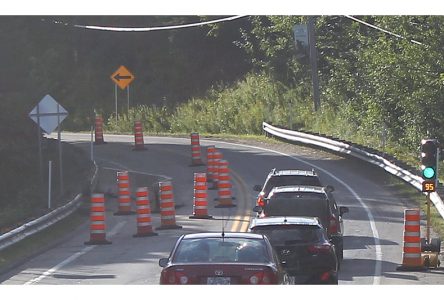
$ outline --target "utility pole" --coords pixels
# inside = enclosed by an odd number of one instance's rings
[[[316,40],[314,24],[314,16],[308,16],[308,29],[309,51],[309,55],[311,70],[313,89],[314,111],[318,111],[320,107],[320,102],[319,81],[318,76],[317,59]]]

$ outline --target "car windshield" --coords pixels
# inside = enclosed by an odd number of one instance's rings
[[[269,195],[268,194],[274,187],[281,186],[303,185],[308,186],[322,186],[317,176],[307,176],[287,175],[284,175],[280,176],[271,176],[265,185],[264,189],[265,195]]]
[[[317,217],[324,219],[328,212],[328,203],[325,194],[319,193],[303,192],[305,193],[295,192],[286,192],[284,193],[276,193],[269,199],[267,204],[264,208],[264,212],[266,216],[302,216]]]
[[[174,263],[209,263],[213,262],[238,263],[266,263],[270,261],[265,241],[257,239],[235,238],[197,238],[195,239],[183,239],[180,243],[174,255],[173,260]]]
[[[306,242],[317,242],[324,239],[324,235],[323,230],[321,227],[309,225],[268,225],[264,226],[258,226],[252,229],[252,232],[262,234],[267,236],[273,246],[278,245],[288,245]]]

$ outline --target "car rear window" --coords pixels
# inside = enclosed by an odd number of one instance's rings
[[[257,239],[233,238],[203,238],[201,239],[183,239],[180,243],[173,258],[173,262],[178,263],[203,263],[216,262],[239,263],[265,263],[270,261],[270,260],[265,241]]]
[[[281,186],[301,185],[312,186],[321,186],[321,184],[318,177],[316,176],[307,176],[287,175],[284,175],[280,176],[274,176],[270,177],[270,178],[265,185],[264,190],[265,194],[267,195],[274,187]]]
[[[328,202],[324,194],[320,193],[309,193],[311,192],[302,193],[296,192],[292,193],[288,192],[289,193],[278,193],[273,195],[268,201],[264,208],[264,212],[266,216],[301,216],[318,217],[324,220],[328,212]]]
[[[252,232],[262,234],[267,236],[270,241],[271,245],[286,245],[307,242],[317,242],[325,239],[324,236],[323,230],[321,227],[312,225],[268,225],[264,226],[258,226],[252,229]]]

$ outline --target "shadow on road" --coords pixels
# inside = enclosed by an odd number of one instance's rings
[[[375,265],[376,261],[373,259],[366,259],[356,258],[354,259],[344,259],[341,265],[341,269],[339,272],[339,280],[346,281],[355,281],[357,277],[370,277],[375,276]],[[381,275],[382,277],[397,278],[407,280],[417,281],[419,280],[417,276],[408,273],[388,273],[383,271]],[[382,261],[382,270],[391,270],[394,272],[396,272],[396,268],[400,265],[387,261]],[[370,281],[369,284],[373,284]]]
[[[369,245],[370,246],[376,245],[375,244],[375,240],[380,245],[399,245],[399,243],[390,240],[382,239],[376,239],[372,237],[366,236],[354,236],[348,235],[343,237],[344,243],[344,250],[346,250],[367,249]]]

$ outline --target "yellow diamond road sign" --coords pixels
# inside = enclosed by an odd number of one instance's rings
[[[133,74],[124,66],[122,64],[111,76],[111,78],[122,90],[126,88],[135,78]]]

